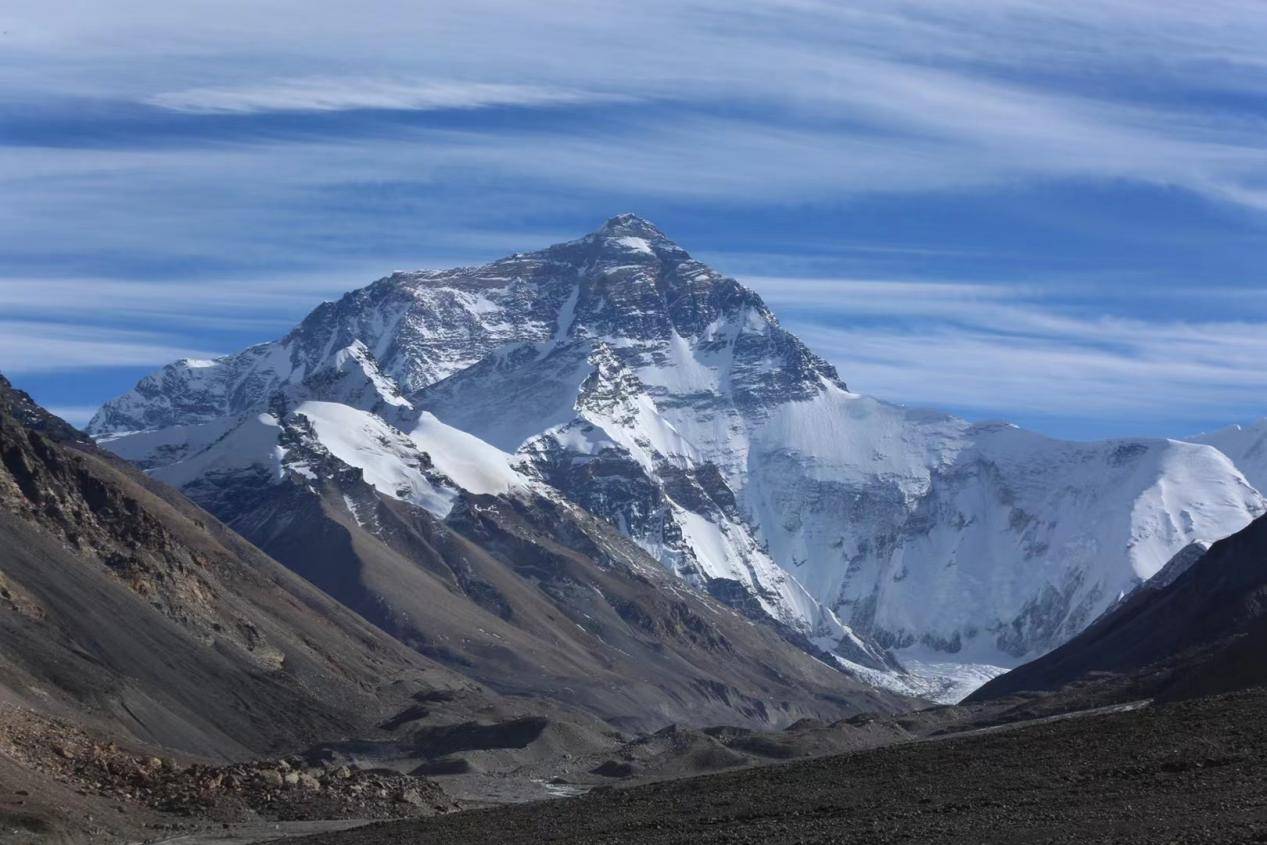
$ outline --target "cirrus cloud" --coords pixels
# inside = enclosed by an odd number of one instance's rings
[[[1215,321],[1168,319],[1147,320],[1113,315],[1107,296],[1073,305],[1065,301],[1070,285],[1017,285],[899,280],[745,277],[808,345],[835,364],[852,389],[902,403],[952,409],[971,417],[1017,419],[1049,429],[1052,420],[1081,421],[1080,433],[1105,430],[1178,436],[1217,424],[1263,416],[1267,371],[1259,363],[1267,358],[1267,300],[1258,291],[1176,291],[1177,309],[1214,293],[1242,302],[1244,318]]]
[[[629,101],[631,97],[549,86],[448,80],[406,80],[312,76],[254,82],[232,86],[191,88],[155,94],[145,99],[147,104],[174,111],[199,114],[247,114],[278,111],[400,110],[404,111],[459,110],[498,107],[544,107],[602,102]]]

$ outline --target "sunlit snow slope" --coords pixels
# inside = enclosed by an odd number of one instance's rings
[[[1193,442],[1211,445],[1220,450],[1232,460],[1250,483],[1261,489],[1267,489],[1267,417],[1246,426],[1234,425],[1212,432],[1187,438]]]

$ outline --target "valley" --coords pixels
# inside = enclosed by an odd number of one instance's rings
[[[1261,788],[1267,742],[1262,716],[1267,700],[1262,690],[1217,698],[1062,721],[980,736],[918,743],[755,770],[593,793],[583,798],[462,814],[418,822],[392,823],[294,841],[317,845],[355,845],[506,842],[617,843],[874,843],[927,842],[982,843],[1184,842],[1213,843],[1260,841],[1267,828],[1267,800]]]

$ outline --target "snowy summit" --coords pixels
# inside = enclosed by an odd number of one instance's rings
[[[1001,424],[973,424],[950,415],[908,409],[851,392],[834,368],[784,329],[756,293],[694,259],[649,221],[623,213],[582,238],[473,268],[397,273],[318,307],[284,338],[213,361],[176,361],[101,408],[89,429],[108,446],[182,488],[216,513],[232,510],[236,489],[293,473],[321,474],[326,455],[357,469],[382,492],[443,517],[461,491],[508,496],[527,489],[576,505],[618,527],[687,584],[773,621],[807,647],[831,654],[843,668],[877,683],[950,701],[1007,668],[1065,642],[1189,545],[1228,536],[1265,511],[1264,499],[1225,454],[1208,445],[1158,439],[1072,444]]]

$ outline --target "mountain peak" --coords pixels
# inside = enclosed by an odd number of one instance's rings
[[[651,240],[667,240],[665,234],[649,221],[633,213],[623,213],[615,216],[606,221],[601,228],[593,234],[604,238],[619,237],[636,237]]]

